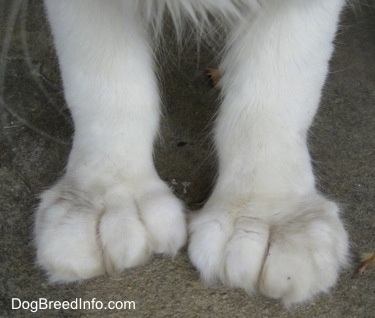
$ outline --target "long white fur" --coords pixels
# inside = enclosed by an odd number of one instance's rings
[[[186,227],[182,204],[174,197],[168,187],[158,176],[152,161],[153,143],[157,132],[160,112],[158,87],[153,69],[152,53],[147,27],[150,23],[160,30],[165,9],[170,11],[177,29],[184,19],[189,19],[198,25],[208,23],[212,14],[229,21],[231,30],[228,36],[226,52],[221,65],[223,93],[222,105],[215,128],[215,141],[219,159],[219,176],[213,194],[202,210],[190,223],[189,256],[205,281],[219,280],[228,286],[243,288],[250,293],[258,291],[267,296],[280,299],[287,305],[308,300],[320,292],[328,291],[335,283],[340,269],[347,261],[348,239],[339,217],[338,206],[317,193],[306,141],[308,130],[318,106],[333,47],[333,41],[344,0],[157,0],[110,0],[77,0],[71,1],[45,0],[59,58],[66,99],[75,122],[75,137],[65,176],[54,186],[45,192],[36,215],[35,234],[38,262],[46,271],[51,281],[71,281],[85,279],[105,273],[117,273],[146,261],[152,253],[176,254],[186,239]]]

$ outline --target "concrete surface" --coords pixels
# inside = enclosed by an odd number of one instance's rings
[[[48,28],[44,18],[41,1],[0,0],[0,114],[1,118],[0,143],[0,238],[1,244],[0,263],[0,317],[18,316],[23,317],[35,316],[28,310],[11,310],[11,298],[29,301],[45,298],[49,300],[72,301],[78,298],[89,301],[93,298],[102,301],[135,301],[136,310],[46,310],[38,312],[38,316],[55,317],[100,317],[104,315],[136,317],[364,317],[375,317],[375,270],[370,270],[361,275],[353,275],[358,254],[375,250],[374,189],[375,185],[375,9],[365,5],[355,10],[349,9],[345,12],[330,75],[325,90],[323,101],[311,134],[311,150],[321,190],[343,204],[343,214],[352,242],[353,266],[345,271],[330,295],[323,295],[311,303],[286,311],[279,302],[258,296],[250,297],[240,290],[230,290],[221,286],[205,287],[187,258],[186,249],[174,260],[155,257],[147,265],[126,271],[120,278],[100,277],[80,284],[48,285],[43,273],[34,266],[35,253],[32,242],[33,211],[38,201],[38,193],[53,183],[62,174],[71,144],[72,126],[68,111],[65,107],[54,53]],[[163,143],[158,143],[156,153],[156,165],[161,175],[192,210],[197,208],[209,193],[215,171],[214,156],[210,155],[210,140],[207,135],[216,106],[217,92],[209,87],[201,71],[207,66],[215,65],[211,58],[216,54],[206,43],[200,47],[200,60],[196,58],[197,47],[193,44],[178,50],[171,39],[165,41],[170,50],[159,67],[164,70],[163,78],[167,119],[163,120]]]

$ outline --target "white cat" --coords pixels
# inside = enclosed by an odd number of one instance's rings
[[[219,280],[230,287],[245,289],[249,294],[257,290],[269,297],[281,299],[286,305],[311,299],[317,293],[327,291],[336,281],[340,269],[347,262],[348,238],[340,219],[337,205],[323,197],[316,189],[306,140],[308,130],[318,106],[333,47],[333,42],[344,0],[125,0],[77,0],[71,1],[45,0],[60,63],[66,99],[75,122],[75,137],[65,176],[49,190],[44,192],[36,216],[35,233],[37,249],[37,262],[46,270],[50,280],[66,282],[85,279],[106,273],[117,273],[144,262],[154,253],[175,255],[186,242],[187,234],[183,206],[157,174],[153,162],[153,143],[157,133],[160,111],[158,86],[154,72],[148,29],[149,24],[160,26],[164,10],[169,10],[177,26],[183,19],[190,19],[200,26],[209,21],[209,14],[225,18],[231,27],[227,48],[221,64],[223,99],[214,134],[219,160],[219,174],[214,191],[202,210],[189,224],[189,257],[206,282]]]

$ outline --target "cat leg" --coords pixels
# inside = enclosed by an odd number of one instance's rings
[[[309,1],[289,0],[285,1],[266,1],[258,13],[247,22],[243,22],[233,30],[222,66],[223,103],[215,127],[215,139],[219,160],[219,174],[213,194],[198,215],[192,219],[189,228],[190,233],[189,256],[204,280],[208,282],[219,280],[231,287],[244,289],[249,293],[258,291],[269,297],[280,299],[287,305],[311,299],[316,294],[327,291],[336,282],[339,271],[346,262],[348,250],[347,235],[340,220],[338,206],[317,192],[306,141],[308,130],[318,106],[327,71],[340,11],[345,1],[339,0],[326,1],[322,0]]]
[[[65,175],[57,184],[42,194],[40,205],[36,213],[35,228],[35,239],[37,250],[37,263],[45,269],[51,281],[71,281],[89,278],[105,273],[118,273],[126,268],[140,264],[147,260],[152,253],[175,255],[186,239],[186,228],[182,205],[169,188],[158,176],[153,163],[153,142],[157,132],[160,112],[158,90],[153,68],[152,55],[145,27],[133,1],[76,0],[72,1],[46,0],[45,2],[58,54],[66,100],[74,120],[75,127],[74,140]]]

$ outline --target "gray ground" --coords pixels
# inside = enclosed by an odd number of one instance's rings
[[[43,14],[41,1],[19,1],[0,0],[0,114],[1,118],[0,143],[0,238],[1,244],[0,263],[0,315],[4,317],[13,316],[30,316],[30,311],[11,311],[11,299],[15,297],[30,301],[43,297],[52,300],[96,299],[105,302],[109,300],[132,300],[137,304],[134,311],[56,310],[39,311],[40,315],[51,317],[80,317],[109,315],[139,317],[230,317],[375,317],[375,270],[370,270],[361,275],[353,275],[358,254],[375,250],[374,190],[375,186],[375,9],[364,6],[355,12],[347,10],[344,16],[335,54],[321,107],[311,134],[311,150],[321,190],[342,203],[344,219],[351,237],[354,265],[343,272],[337,285],[329,296],[320,297],[310,304],[286,311],[279,302],[258,296],[249,298],[242,290],[230,290],[220,286],[206,288],[200,281],[197,273],[189,262],[185,248],[175,260],[154,257],[146,266],[126,271],[120,278],[101,277],[79,284],[49,285],[41,271],[34,266],[35,254],[31,237],[34,209],[38,201],[38,193],[50,185],[62,174],[71,144],[72,126],[68,111],[65,107],[54,53],[49,32]],[[199,62],[196,57],[196,46],[187,46],[179,51],[167,40],[165,44],[171,49],[159,67],[167,70],[163,76],[166,110],[168,118],[163,121],[164,143],[157,144],[156,165],[161,175],[193,211],[209,194],[215,170],[214,157],[209,155],[210,141],[206,136],[211,124],[210,120],[217,107],[215,101],[217,92],[209,87],[201,71],[207,66],[216,64],[211,60],[215,52],[206,45],[201,46]]]

